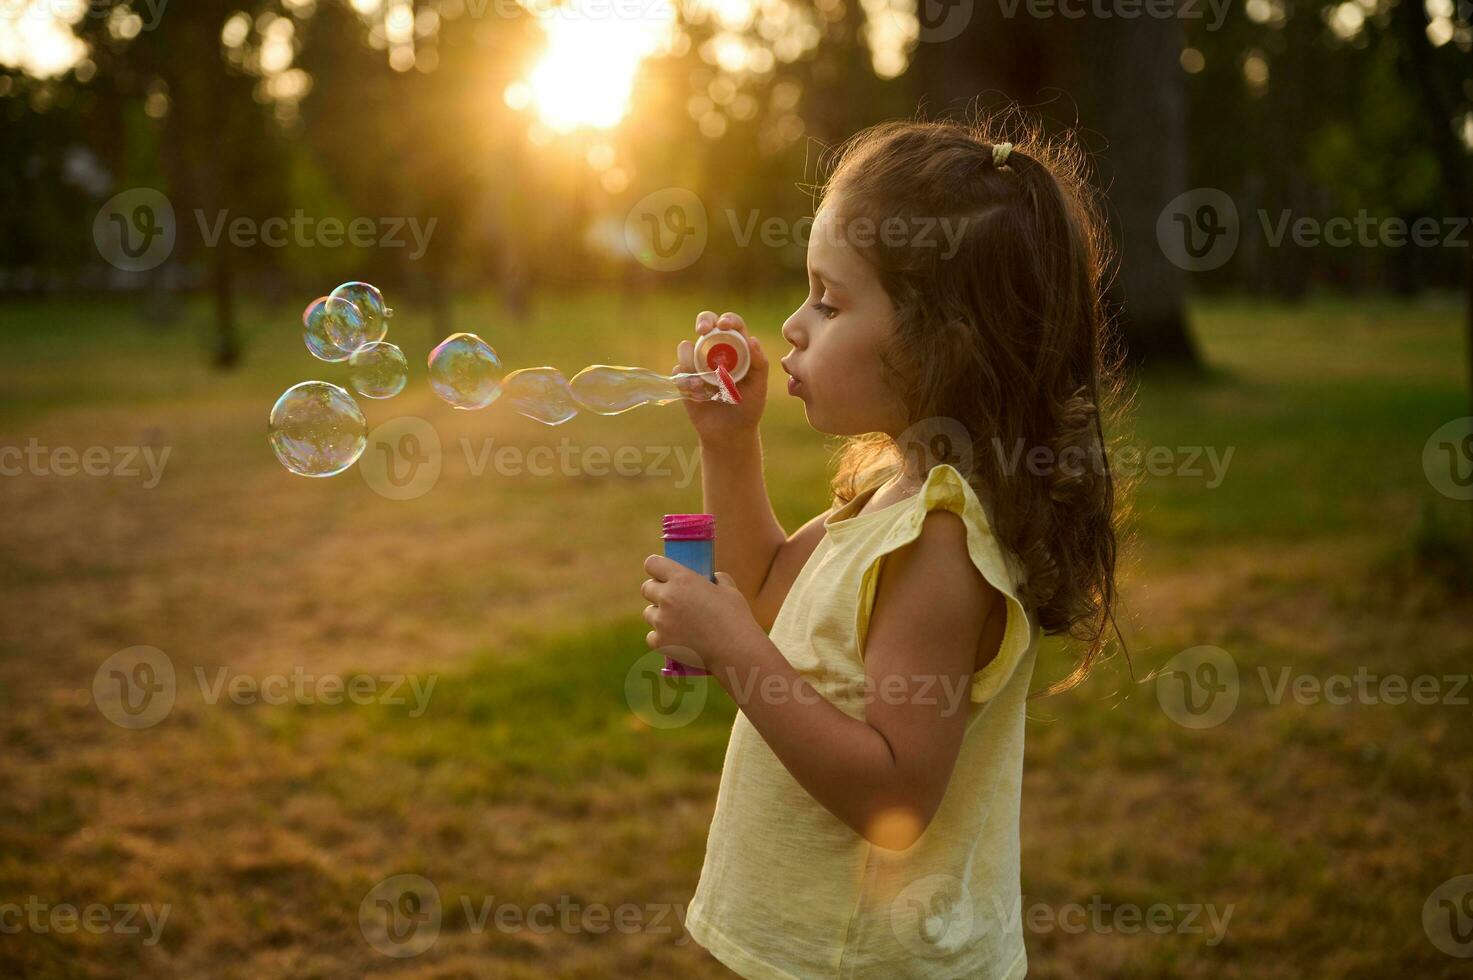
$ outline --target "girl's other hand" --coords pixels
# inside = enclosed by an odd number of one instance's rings
[[[695,330],[698,339],[716,328],[731,330],[742,334],[749,347],[750,361],[747,373],[736,385],[743,399],[738,406],[722,402],[681,399],[687,413],[703,445],[718,445],[755,434],[765,406],[768,387],[769,362],[758,340],[749,333],[742,318],[735,313],[727,312],[718,317],[713,311],[702,311],[697,318]],[[697,370],[694,360],[695,341],[685,340],[678,345],[675,372],[693,372]],[[707,381],[693,378],[692,384],[709,388]]]

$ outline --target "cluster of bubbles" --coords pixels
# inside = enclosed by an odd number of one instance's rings
[[[350,383],[358,395],[383,400],[395,396],[407,385],[408,363],[400,348],[384,341],[392,311],[385,306],[381,292],[370,283],[347,282],[309,304],[302,316],[305,343],[311,355],[325,362],[348,363]],[[353,396],[344,387],[323,381],[306,381],[290,387],[275,403],[269,417],[269,437],[276,456],[291,472],[310,477],[331,477],[351,467],[361,455],[367,443],[367,421]]]
[[[644,368],[591,364],[569,380],[553,367],[526,368],[503,375],[501,361],[493,348],[477,335],[460,332],[445,339],[428,355],[429,379],[438,397],[459,410],[481,410],[501,398],[517,413],[547,425],[559,425],[577,416],[580,407],[601,415],[617,415],[644,404],[665,404],[679,399],[737,404],[741,399],[733,377],[723,362],[714,370],[663,375]]]
[[[696,346],[696,359],[712,370],[662,375],[649,369],[598,364],[583,369],[570,381],[556,368],[542,366],[503,373],[501,359],[490,345],[473,333],[456,333],[437,345],[428,357],[430,385],[440,398],[457,409],[479,410],[502,398],[517,413],[547,425],[560,425],[575,417],[581,408],[602,415],[617,415],[644,404],[665,404],[680,399],[738,404],[742,399],[735,383],[745,374],[749,359],[744,339],[729,331],[712,331]],[[408,375],[407,359],[398,347],[385,341],[390,311],[377,287],[355,280],[310,303],[303,315],[304,341],[312,355],[325,362],[347,362],[354,391],[367,398],[391,399],[405,388]],[[359,459],[367,444],[367,421],[350,391],[326,381],[306,381],[290,387],[270,410],[269,437],[277,457],[290,472],[309,477],[329,477],[345,471]]]

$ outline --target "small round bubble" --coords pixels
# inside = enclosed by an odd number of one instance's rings
[[[347,360],[357,345],[345,346],[335,338],[341,337],[366,336],[366,327],[361,314],[356,306],[344,299],[325,296],[313,301],[303,312],[304,340],[310,353],[321,360],[335,362]]]
[[[323,381],[307,381],[295,385],[282,394],[270,411],[269,438],[277,458],[290,472],[309,477],[327,477],[341,473],[358,460],[367,443],[367,422],[355,401],[345,389]]]
[[[430,353],[428,361],[431,386],[440,398],[457,409],[473,410],[487,407],[500,396],[502,373],[500,360],[493,348],[475,334],[459,333],[446,338]]]
[[[355,391],[366,397],[377,399],[393,398],[405,387],[408,377],[408,366],[406,357],[396,345],[381,341],[367,343],[354,351],[350,358],[350,381]]]
[[[365,327],[361,335],[350,335],[333,338],[338,345],[352,351],[363,344],[382,340],[387,332],[387,318],[393,314],[385,305],[381,291],[367,282],[352,281],[339,285],[329,295],[350,302],[361,312]]]

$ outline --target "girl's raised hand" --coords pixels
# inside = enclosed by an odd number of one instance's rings
[[[750,354],[750,363],[747,373],[736,385],[743,399],[739,405],[710,401],[681,400],[703,445],[716,445],[755,434],[765,406],[768,386],[769,362],[758,340],[749,333],[742,318],[735,313],[727,312],[718,317],[713,311],[703,311],[697,318],[695,330],[698,339],[717,327],[741,333],[747,342]],[[694,360],[694,341],[686,340],[678,344],[675,372],[693,372],[697,370]],[[706,386],[705,380],[695,379],[692,384]]]

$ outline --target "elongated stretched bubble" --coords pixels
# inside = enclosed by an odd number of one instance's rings
[[[605,365],[591,365],[578,373],[570,383],[573,395],[582,406],[598,414],[616,415],[645,404],[666,404],[675,400],[710,401],[738,404],[742,398],[725,366],[706,372],[684,372],[666,376],[645,368]]]
[[[519,370],[507,375],[503,381],[503,399],[514,411],[547,425],[559,425],[577,416],[578,408],[569,382],[557,369],[549,367],[537,367]]]

